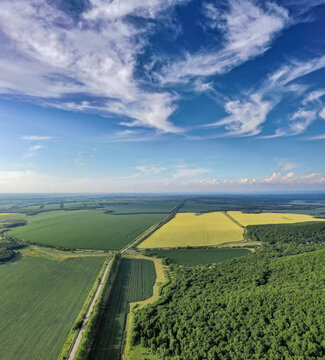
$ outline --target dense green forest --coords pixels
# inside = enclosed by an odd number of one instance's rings
[[[247,226],[246,234],[248,238],[254,241],[262,242],[265,245],[263,251],[266,251],[273,255],[282,256],[291,255],[313,251],[318,249],[325,248],[325,222],[310,223],[306,223],[286,224],[258,225],[253,225]]]
[[[298,244],[303,244],[307,245],[314,244],[325,244],[325,222],[302,222],[304,223],[286,224],[255,225],[247,226],[247,233],[248,237],[255,241],[268,243],[271,244],[282,243],[287,244],[291,243]]]
[[[324,241],[324,229],[318,224],[295,225],[273,225],[249,227],[249,232],[265,243],[255,254],[209,266],[184,266],[170,265],[170,282],[162,289],[159,301],[135,312],[135,321],[132,336],[133,344],[140,343],[162,357],[180,359],[325,359],[325,249],[319,249]]]

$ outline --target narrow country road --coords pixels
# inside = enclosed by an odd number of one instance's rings
[[[72,349],[68,360],[72,360],[74,359],[80,344],[86,326],[91,315],[96,302],[99,296],[103,286],[105,283],[108,271],[112,261],[112,258],[108,263],[106,267],[103,275],[94,297],[88,311],[78,335]],[[120,254],[122,254],[129,250],[135,244],[142,241],[148,234],[152,233],[161,226],[161,221],[153,227],[149,229],[145,232],[138,238],[130,244],[125,248],[119,251]],[[183,204],[183,203],[174,208],[171,213],[166,216],[162,221],[165,221],[168,217],[173,216],[173,213],[176,213]]]
[[[69,360],[73,360],[75,356],[79,346],[83,334],[85,330],[86,325],[93,310],[96,302],[105,283],[109,268],[111,264],[112,260],[112,258],[108,263],[106,267],[103,275],[100,282],[94,297],[89,308],[80,330],[73,347],[69,357]]]
[[[138,238],[133,242],[127,246],[127,247],[120,251],[121,254],[125,253],[127,251],[136,243],[141,242],[142,239],[152,232],[154,232],[157,228],[158,226],[159,228],[160,223],[157,223],[155,227],[148,230],[144,233]]]

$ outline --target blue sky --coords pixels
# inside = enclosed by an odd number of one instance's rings
[[[325,1],[290,0],[278,1],[233,0],[215,1],[165,0],[69,0],[1,0],[0,8],[0,192],[196,192],[325,190]]]

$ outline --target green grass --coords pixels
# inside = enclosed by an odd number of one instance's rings
[[[119,360],[122,350],[124,329],[129,302],[140,301],[152,296],[153,292],[153,286],[156,278],[154,263],[151,261],[139,259],[124,259],[122,258],[114,284],[108,301],[104,310],[90,355],[89,360],[103,360],[101,359]]]
[[[55,211],[42,213],[27,217],[29,224],[22,227],[16,228],[9,233],[12,235],[36,243],[67,248],[101,249],[112,250],[119,250],[138,236],[148,228],[163,218],[162,214],[130,215],[113,216],[108,214],[104,214],[100,211],[94,210],[79,210],[75,211]]]
[[[204,265],[214,263],[218,263],[227,260],[246,255],[252,253],[246,249],[173,249],[169,250],[154,250],[150,252],[159,257],[167,258],[173,263],[181,265]]]
[[[0,223],[4,222],[8,220],[17,219],[25,219],[26,217],[26,215],[21,213],[1,213],[1,210],[0,213]]]
[[[52,360],[56,359],[75,320],[94,282],[105,258],[97,258],[93,257],[60,261],[55,261],[37,257],[24,257],[20,260],[0,266],[0,360],[36,360],[41,359]]]

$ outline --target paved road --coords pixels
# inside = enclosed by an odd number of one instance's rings
[[[84,332],[85,330],[86,325],[93,310],[96,302],[105,283],[109,268],[111,264],[112,260],[112,258],[108,263],[104,271],[104,273],[102,277],[98,287],[95,295],[92,301],[85,318],[81,328],[75,342],[69,357],[69,360],[73,360],[75,356],[77,351]]]

